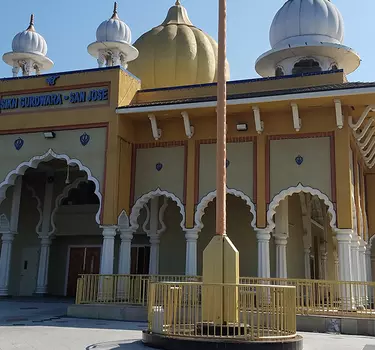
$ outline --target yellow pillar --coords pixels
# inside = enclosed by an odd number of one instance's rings
[[[341,229],[353,229],[352,215],[352,211],[350,177],[350,135],[347,123],[342,129],[337,129],[335,132],[335,168],[336,190],[337,212],[337,227]]]
[[[186,200],[185,207],[186,213],[186,228],[193,228],[194,226],[195,205],[196,171],[196,142],[191,139],[188,141],[187,152],[187,159],[186,182]]]
[[[267,136],[263,134],[258,136],[257,137],[257,170],[256,187],[257,191],[256,196],[256,201],[257,211],[256,209],[257,217],[257,228],[265,228],[267,225],[266,214],[267,210],[266,185],[267,178],[266,177],[266,158]]]
[[[133,145],[130,143],[120,138],[119,166],[119,170],[120,176],[121,181],[119,181],[117,213],[118,216],[124,209],[128,216],[130,215],[130,200],[132,173],[132,161]]]
[[[105,184],[103,184],[104,190],[104,197],[102,221],[102,225],[110,225],[117,224],[118,185],[119,165],[120,143],[120,139],[117,132],[118,130],[116,121],[111,121],[109,124],[106,155]]]

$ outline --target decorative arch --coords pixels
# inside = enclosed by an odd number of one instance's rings
[[[204,226],[202,220],[205,210],[211,201],[215,199],[217,194],[216,190],[207,194],[206,196],[202,198],[196,209],[195,218],[195,227],[198,231],[198,232],[202,230]],[[251,222],[251,226],[256,230],[256,209],[254,204],[250,198],[242,192],[238,190],[234,189],[227,188],[226,193],[235,196],[244,200],[249,207],[250,211],[253,216],[253,218]]]
[[[47,152],[39,156],[35,156],[28,161],[23,162],[19,165],[15,169],[8,173],[4,181],[0,183],[0,203],[5,199],[6,195],[6,191],[9,186],[14,185],[16,179],[19,175],[23,176],[28,168],[32,168],[36,169],[41,162],[47,162],[54,159],[65,160],[68,165],[73,165],[78,166],[80,171],[84,171],[87,175],[88,181],[92,181],[95,185],[95,193],[99,200],[99,208],[96,214],[96,222],[100,225],[100,215],[102,208],[102,195],[100,191],[100,186],[99,182],[92,174],[90,169],[82,164],[79,160],[71,158],[68,155],[55,153],[51,148]]]
[[[81,177],[76,179],[69,185],[64,188],[62,193],[58,196],[56,197],[55,204],[54,208],[51,214],[51,221],[52,231],[49,233],[52,234],[56,232],[55,216],[63,200],[69,196],[71,190],[76,189],[77,189],[79,185],[83,182],[88,182],[88,181],[85,177]]]
[[[183,230],[185,230],[185,219],[186,215],[185,212],[185,208],[180,199],[174,194],[163,190],[159,188],[141,196],[136,202],[133,207],[131,212],[130,219],[130,225],[135,232],[139,228],[138,219],[141,210],[146,203],[151,199],[158,196],[164,196],[173,200],[177,205],[179,207],[182,218],[180,225]]]
[[[375,239],[375,235],[372,235],[369,239],[368,245],[368,249],[372,249],[373,241]]]
[[[269,205],[267,216],[268,228],[271,232],[275,228],[275,224],[273,218],[276,212],[276,208],[278,207],[279,203],[287,197],[300,192],[309,193],[314,196],[316,196],[323,201],[328,208],[328,213],[332,214],[331,215],[331,219],[330,224],[333,230],[336,230],[336,212],[333,204],[329,198],[323,193],[319,190],[308,186],[304,186],[300,183],[294,187],[290,187],[287,189],[282,191],[278,194],[274,196],[274,197]]]

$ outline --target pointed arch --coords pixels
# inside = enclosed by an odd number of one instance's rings
[[[120,230],[123,229],[128,229],[130,226],[129,218],[125,210],[122,210],[118,217],[118,223],[117,223]]]
[[[51,221],[52,231],[49,233],[51,234],[55,233],[56,230],[55,217],[58,210],[61,205],[62,201],[69,196],[71,190],[76,189],[77,189],[79,185],[83,182],[88,182],[88,181],[85,177],[81,177],[76,179],[69,185],[64,188],[62,193],[58,196],[56,197],[55,204],[54,208],[51,214]]]
[[[102,195],[100,191],[100,186],[99,182],[92,174],[90,169],[82,164],[79,160],[72,158],[65,154],[60,154],[56,153],[50,148],[47,152],[42,155],[35,156],[28,161],[23,162],[19,165],[13,170],[8,173],[4,181],[0,182],[0,203],[5,199],[6,195],[6,191],[8,187],[13,186],[18,175],[24,175],[27,169],[31,168],[36,169],[41,162],[47,162],[54,159],[62,160],[66,161],[68,165],[73,165],[78,166],[80,171],[84,171],[87,175],[88,181],[92,181],[95,185],[95,193],[99,200],[99,208],[96,214],[96,222],[100,225],[100,216],[102,208]]]
[[[294,187],[290,187],[282,191],[278,194],[274,196],[274,197],[270,203],[267,213],[267,218],[268,228],[271,232],[275,227],[274,216],[276,212],[276,208],[280,205],[278,204],[287,197],[300,192],[306,193],[310,193],[311,195],[316,196],[323,201],[328,208],[328,212],[331,216],[330,225],[333,230],[336,230],[336,213],[334,205],[327,195],[326,195],[319,190],[308,186],[305,186],[300,183]]]
[[[202,198],[200,202],[197,206],[195,214],[195,227],[198,231],[198,232],[202,230],[204,226],[202,220],[205,211],[210,202],[216,198],[217,192],[216,190],[209,193],[204,197]],[[239,190],[227,188],[226,193],[235,196],[244,200],[249,208],[251,213],[253,217],[251,222],[251,226],[256,230],[256,208],[254,204],[250,198],[245,194]]]
[[[157,189],[141,196],[136,202],[133,207],[131,212],[130,219],[130,225],[135,232],[139,228],[138,219],[141,210],[146,203],[151,199],[158,196],[164,196],[173,200],[177,205],[180,210],[180,215],[181,213],[182,219],[180,225],[183,230],[185,230],[185,207],[179,198],[174,194],[163,190],[157,187]]]

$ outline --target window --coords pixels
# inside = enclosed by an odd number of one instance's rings
[[[306,73],[322,72],[322,69],[320,66],[319,62],[316,61],[312,59],[303,59],[295,64],[291,74],[296,75]]]
[[[277,67],[275,72],[275,76],[278,77],[283,76],[285,75],[283,69],[281,67]]]
[[[62,205],[76,205],[95,204],[99,204],[99,200],[95,193],[95,185],[93,182],[89,181],[90,182],[83,182],[79,184],[78,188],[74,189],[73,189],[69,192],[69,196],[63,200]]]

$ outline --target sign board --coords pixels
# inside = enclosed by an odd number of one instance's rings
[[[78,107],[107,104],[109,99],[109,91],[107,87],[99,87],[94,88],[48,92],[26,94],[10,96],[2,96],[0,99],[0,109],[1,113],[12,112],[20,112],[40,110],[61,108]]]

